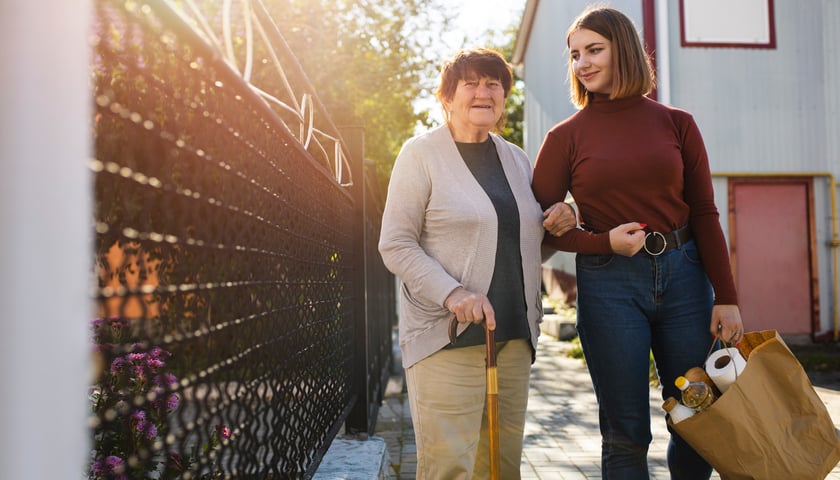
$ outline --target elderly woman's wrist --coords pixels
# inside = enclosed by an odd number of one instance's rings
[[[449,309],[452,302],[453,302],[456,295],[458,293],[465,290],[464,287],[459,285],[448,294],[443,304],[444,308]]]

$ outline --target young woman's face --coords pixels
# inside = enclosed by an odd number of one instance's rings
[[[612,93],[613,86],[612,57],[611,42],[599,34],[591,30],[581,28],[569,35],[569,46],[572,65],[575,76],[589,92],[595,93],[608,94]]]

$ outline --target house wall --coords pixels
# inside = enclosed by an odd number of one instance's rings
[[[823,0],[821,10],[822,26],[823,72],[822,87],[823,103],[825,108],[826,142],[826,170],[832,172],[836,179],[840,176],[840,2],[833,0]]]
[[[775,0],[777,48],[773,49],[680,47],[679,8],[673,8],[669,11],[671,104],[692,112],[704,135],[713,171],[754,171],[771,172],[818,171],[827,169],[826,142],[827,132],[825,102],[823,91],[825,75],[822,19],[810,9],[802,9],[800,2]]]
[[[819,324],[823,332],[832,329],[836,314],[834,265],[830,244],[832,237],[832,203],[830,178],[840,176],[840,51],[840,3],[829,0],[809,4],[809,9],[794,0],[773,0],[776,49],[681,47],[680,42],[680,10],[671,4],[668,14],[668,32],[670,103],[691,112],[699,125],[707,147],[724,232],[729,238],[727,173],[744,173],[751,176],[789,174],[814,176],[814,207],[819,308]]]

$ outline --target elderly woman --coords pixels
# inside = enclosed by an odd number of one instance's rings
[[[542,212],[530,189],[531,167],[524,151],[491,132],[501,125],[506,99],[512,84],[511,68],[499,53],[484,48],[461,51],[443,65],[437,96],[445,111],[447,123],[406,142],[395,162],[383,216],[379,249],[386,266],[401,280],[399,333],[417,449],[417,479],[476,479],[488,477],[488,440],[485,407],[485,327],[496,330],[500,424],[501,479],[518,479],[530,372],[539,334],[538,323],[542,315],[540,292],[540,247],[544,232]],[[453,316],[459,323],[457,340],[451,344],[447,329]],[[568,229],[575,225],[571,208],[561,215]]]

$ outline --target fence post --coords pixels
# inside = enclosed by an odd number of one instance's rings
[[[48,9],[36,2],[4,2],[0,19],[0,57],[5,62],[0,77],[3,93],[3,108],[0,112],[0,261],[0,381],[3,386],[0,413],[0,479],[81,478],[86,470],[90,443],[87,426],[87,387],[91,371],[88,327],[94,313],[90,297],[91,265],[91,176],[89,168],[91,120],[89,24],[93,1],[83,0],[79,2],[51,2]]]
[[[354,339],[353,381],[356,401],[346,421],[345,430],[349,433],[372,433],[374,425],[371,416],[371,403],[369,383],[371,376],[369,359],[371,346],[368,332],[366,250],[366,187],[364,167],[364,126],[344,126],[339,128],[348,154],[353,183],[351,191],[354,202],[353,241],[353,273],[354,303],[353,307]]]

